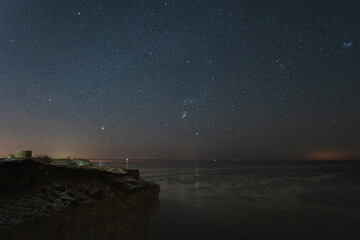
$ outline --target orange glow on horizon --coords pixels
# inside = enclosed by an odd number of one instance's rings
[[[311,153],[310,153],[308,158],[312,160],[345,160],[354,159],[354,157],[351,152],[347,152],[339,150],[324,150],[320,151],[315,151]]]

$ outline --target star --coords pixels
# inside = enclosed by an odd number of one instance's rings
[[[352,42],[344,42],[343,47],[344,48],[348,48],[352,47]]]
[[[181,118],[184,119],[185,119],[187,115],[187,111],[186,111],[182,114]]]

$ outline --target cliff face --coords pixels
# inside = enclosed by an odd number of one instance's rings
[[[57,166],[37,162],[30,160],[0,162],[0,238],[14,239],[112,239],[121,237],[121,239],[147,239],[149,232],[149,219],[157,210],[159,201],[158,196],[160,186],[137,178],[138,173],[116,168],[107,168],[68,166]]]

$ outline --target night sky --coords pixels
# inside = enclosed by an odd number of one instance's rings
[[[119,158],[223,159],[356,159],[360,156],[360,2],[356,0],[271,1],[267,0],[212,1],[194,0],[190,1],[86,0],[0,0],[0,156],[5,157],[16,150],[31,149],[36,154],[48,154],[54,157]]]

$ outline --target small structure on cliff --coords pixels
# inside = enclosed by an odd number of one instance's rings
[[[15,158],[20,159],[31,159],[32,157],[32,151],[30,150],[24,150],[22,151],[18,151],[15,156]]]

